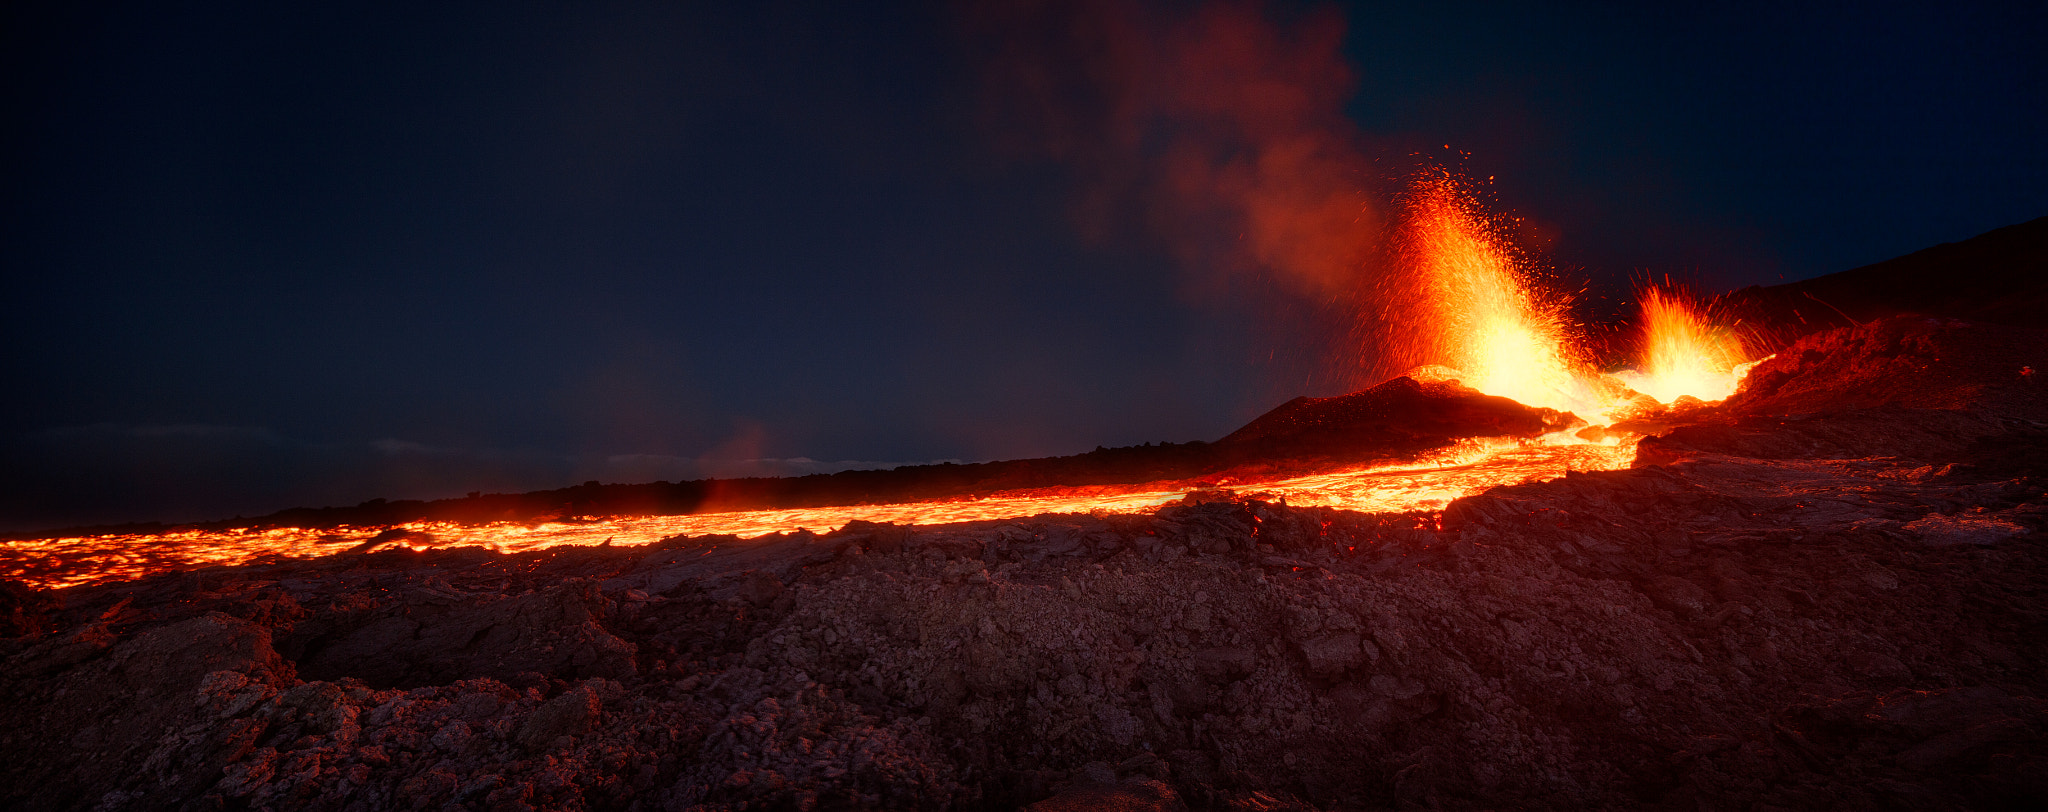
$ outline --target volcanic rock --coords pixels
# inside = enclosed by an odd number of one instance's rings
[[[1359,635],[1351,631],[1315,637],[1297,644],[1307,662],[1310,673],[1320,676],[1334,676],[1363,664],[1365,656]]]
[[[280,644],[310,678],[323,679],[356,678],[376,687],[428,685],[479,677],[513,680],[521,673],[536,672],[571,678],[624,676],[634,671],[634,645],[610,633],[595,617],[608,601],[585,585],[555,586],[515,596],[469,592],[430,581],[381,596],[352,609],[322,613],[296,624]]]
[[[1829,798],[1860,806],[1954,798],[1953,806],[1996,806],[2046,798],[2038,776],[2046,768],[2048,667],[2028,620],[2041,610],[2037,584],[2048,575],[2048,499],[2034,479],[1915,473],[1917,460],[1740,457],[1709,451],[1691,460],[1511,487],[1458,501],[1435,531],[1413,522],[1239,499],[1090,525],[1087,517],[1043,517],[932,528],[862,527],[859,534],[670,540],[655,550],[573,549],[501,557],[472,550],[285,562],[212,575],[201,594],[188,578],[70,590],[37,641],[11,649],[0,672],[18,700],[0,709],[0,802],[24,810],[122,805],[323,808],[417,803],[498,808],[733,808],[739,805],[1002,809],[1034,804],[1120,803],[1132,808],[1324,808],[1434,803],[1451,808],[1637,808],[1646,803],[1806,808]],[[2008,523],[2018,532],[1971,545],[1928,546],[1909,527],[1931,509]],[[1140,544],[1070,545],[1074,532],[1223,541],[1152,559]],[[1224,537],[1313,527],[1275,555]],[[603,674],[572,654],[599,633],[620,642]],[[758,573],[779,573],[780,595],[764,607],[742,588]],[[451,645],[439,656],[390,630],[393,617]],[[886,528],[899,548],[835,555]],[[650,578],[674,581],[641,601],[622,598]],[[280,613],[274,596],[285,583],[301,609]]]
[[[764,607],[773,603],[783,592],[783,585],[773,573],[762,571],[748,572],[739,588],[739,597],[754,605]]]
[[[1742,389],[1703,422],[1676,428],[1638,443],[1638,464],[1668,463],[1710,452],[1769,459],[1897,457],[1935,464],[1993,465],[2011,473],[2039,470],[2048,422],[2048,386],[2035,371],[2048,364],[2048,331],[1905,316],[1806,336],[1752,370]]]
[[[1531,437],[1568,427],[1571,417],[1551,410],[1528,407],[1507,398],[1487,395],[1446,380],[1423,384],[1405,375],[1348,395],[1325,398],[1299,397],[1279,406],[1219,441],[1219,446],[1273,458],[1386,456],[1441,447],[1456,439],[1472,437]]]
[[[1123,785],[1087,785],[1064,791],[1053,797],[1024,807],[1029,812],[1183,812],[1187,808],[1170,786],[1156,780],[1134,782]]]
[[[16,581],[0,579],[0,638],[15,638],[37,635],[48,629],[48,612],[57,607],[47,594],[31,589]]]
[[[1725,410],[1739,414],[1813,414],[1880,408],[1967,410],[1992,418],[2048,418],[2048,387],[2038,370],[2048,369],[2048,331],[1925,317],[1899,316],[1847,329],[1833,330],[1804,337],[1752,369],[1741,391],[1727,401]]]
[[[25,793],[34,793],[33,808],[88,808],[114,806],[173,808],[202,794],[229,767],[249,754],[262,725],[245,718],[250,709],[272,700],[293,682],[291,666],[272,651],[270,629],[230,616],[212,613],[115,636],[103,628],[91,654],[73,661],[56,674],[23,681],[48,664],[34,647],[8,660],[11,666],[29,665],[28,674],[10,667],[5,682],[11,708],[0,744],[9,754],[2,785],[16,788],[8,794],[18,802]],[[75,643],[53,639],[44,645],[77,651]]]
[[[1719,306],[1749,322],[1790,337],[1908,314],[2048,330],[2048,217],[2041,217],[1954,243],[1944,244],[1868,266],[1774,287],[1750,287],[1720,297]]]
[[[603,705],[595,691],[580,687],[549,701],[533,711],[519,729],[516,738],[519,743],[532,750],[543,750],[563,737],[584,735],[600,720]]]

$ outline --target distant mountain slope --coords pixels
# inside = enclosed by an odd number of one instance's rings
[[[1720,296],[1719,302],[1727,311],[1765,329],[1772,338],[1786,342],[1800,335],[1908,313],[2035,328],[2048,328],[2048,217],[2042,217],[1954,243],[1947,243],[1867,266],[1793,283],[1767,287],[1753,286]]]

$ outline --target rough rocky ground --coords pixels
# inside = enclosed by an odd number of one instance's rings
[[[506,557],[475,550],[395,551],[178,575],[57,593],[8,590],[0,651],[0,806],[24,809],[1035,809],[1998,808],[2048,805],[2048,401],[2038,388],[2042,334],[1903,319],[1808,340],[1758,370],[1757,387],[1694,424],[1645,442],[1639,467],[1494,490],[1432,515],[1366,515],[1210,493],[1146,516],[1054,516],[946,527],[853,526],[826,536],[676,538],[648,548],[580,548]]]

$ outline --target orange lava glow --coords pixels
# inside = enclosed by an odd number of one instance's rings
[[[1532,268],[1499,233],[1499,227],[1484,215],[1477,200],[1451,175],[1437,172],[1417,179],[1410,195],[1406,220],[1397,237],[1396,254],[1402,265],[1401,277],[1415,288],[1403,294],[1417,304],[1407,316],[1410,355],[1457,371],[1461,383],[1484,393],[1507,397],[1528,405],[1567,411],[1600,423],[1616,401],[1616,393],[1581,356],[1566,313],[1571,300],[1536,285]]]
[[[1716,323],[1699,304],[1674,291],[1648,287],[1640,295],[1643,340],[1640,371],[1625,370],[1617,375],[1632,389],[1667,404],[1687,395],[1705,401],[1719,401],[1733,394],[1751,365],[1739,338],[1728,325]]]
[[[1606,374],[1585,358],[1570,312],[1572,297],[1542,284],[1537,270],[1504,236],[1499,219],[1489,216],[1457,177],[1441,171],[1420,176],[1411,189],[1406,217],[1395,239],[1396,277],[1412,288],[1400,295],[1412,303],[1404,314],[1407,356],[1423,360],[1427,376],[1455,378],[1473,389],[1530,405],[1566,411],[1602,426],[1636,411],[1635,394],[1646,395],[1665,405],[1685,396],[1717,403],[1732,394],[1755,361],[1750,360],[1732,325],[1721,322],[1703,305],[1673,290],[1647,286],[1639,297],[1644,335],[1635,367]]]
[[[676,535],[730,534],[746,538],[804,529],[825,532],[855,520],[921,525],[1014,519],[1049,513],[1143,513],[1217,483],[1162,482],[1135,486],[1051,489],[999,494],[983,498],[895,504],[750,511],[682,516],[619,517],[592,522],[466,525],[418,521],[401,527],[430,535],[431,541],[393,542],[415,547],[477,546],[509,554],[566,545],[643,545]],[[1497,486],[1562,476],[1567,470],[1590,471],[1626,467],[1634,449],[1622,446],[1466,443],[1432,460],[1414,464],[1370,467],[1268,481],[1221,483],[1242,493],[1297,506],[1326,506],[1371,512],[1440,510],[1453,499]],[[135,579],[156,573],[330,555],[354,548],[388,527],[326,529],[280,528],[58,538],[5,542],[0,575],[44,589]]]

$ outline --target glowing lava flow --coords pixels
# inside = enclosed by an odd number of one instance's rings
[[[1205,484],[1162,482],[1135,486],[1052,489],[932,502],[749,511],[681,516],[617,517],[596,522],[468,525],[419,521],[400,527],[431,537],[392,542],[396,546],[475,546],[510,554],[566,545],[641,545],[677,535],[727,534],[752,537],[807,528],[826,532],[856,520],[922,525],[1017,519],[1046,513],[1145,512],[1178,499]],[[313,558],[350,550],[388,528],[282,528],[116,535],[11,541],[0,546],[0,574],[43,589],[134,579],[152,574],[215,566],[232,566],[283,558]],[[1299,506],[1326,506],[1372,512],[1440,510],[1452,500],[1496,486],[1559,477],[1568,472],[1624,468],[1632,457],[1632,448],[1611,446],[1556,446],[1467,443],[1434,460],[1417,464],[1369,467],[1268,481],[1227,484],[1238,491]]]

